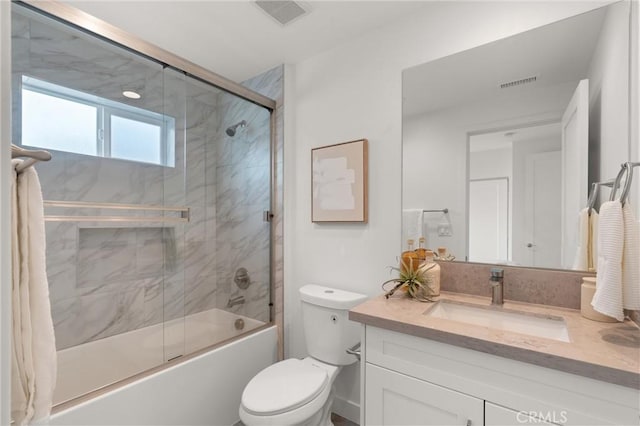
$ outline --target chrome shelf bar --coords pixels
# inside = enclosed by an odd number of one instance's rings
[[[428,213],[439,212],[446,214],[450,211],[449,210],[448,208],[443,208],[445,209],[433,209],[429,210],[427,209],[423,210],[424,213]]]
[[[135,204],[107,203],[99,203],[71,201],[44,200],[42,204],[46,207],[71,208],[92,209],[121,210],[146,211],[156,211],[163,212],[180,213],[180,216],[95,216],[69,215],[45,215],[45,221],[52,221],[59,222],[63,221],[84,222],[110,221],[111,222],[171,222],[175,223],[184,222],[189,222],[190,218],[190,210],[188,207],[166,206]]]
[[[185,223],[189,221],[189,219],[185,217],[144,216],[71,216],[49,215],[45,215],[44,218],[45,222],[153,222],[176,223]]]
[[[108,209],[131,210],[154,210],[161,211],[184,212],[189,212],[189,207],[166,206],[135,204],[109,203],[97,203],[91,202],[69,201],[44,200],[43,203],[45,207],[79,208]]]

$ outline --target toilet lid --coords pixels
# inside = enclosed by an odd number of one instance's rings
[[[242,395],[242,404],[246,412],[257,415],[273,415],[292,410],[301,406],[312,400],[322,392],[326,385],[328,380],[326,371],[309,363],[305,363],[297,359],[288,359],[269,366],[254,377],[246,387]]]

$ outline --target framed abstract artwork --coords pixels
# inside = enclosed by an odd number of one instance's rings
[[[367,192],[368,168],[368,142],[366,138],[352,141],[312,149],[311,155],[312,167],[312,222],[354,222],[367,223],[367,211],[368,196]]]

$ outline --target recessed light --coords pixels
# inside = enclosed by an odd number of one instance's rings
[[[141,95],[134,91],[126,90],[122,92],[123,96],[124,96],[131,99],[140,99],[141,97]]]

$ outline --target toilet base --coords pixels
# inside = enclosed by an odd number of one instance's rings
[[[334,393],[333,388],[328,397],[326,402],[321,409],[308,420],[304,422],[302,426],[334,426],[331,420],[331,409],[334,397]]]
[[[334,390],[333,383],[342,366],[336,366],[324,363],[310,357],[302,359],[302,362],[309,363],[326,370],[329,382],[319,395],[307,404],[287,412],[271,415],[258,415],[249,413],[245,411],[241,403],[239,410],[240,419],[247,426],[334,426],[331,421],[331,410],[334,398]]]

